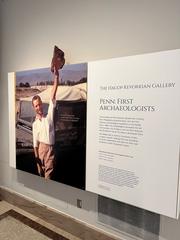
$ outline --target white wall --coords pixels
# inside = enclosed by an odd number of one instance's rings
[[[180,0],[65,0],[1,0],[0,4],[1,10],[0,55],[0,139],[0,185],[8,188],[72,216],[93,226],[109,232],[118,236],[124,236],[124,239],[131,239],[127,235],[104,227],[97,222],[97,195],[76,189],[54,182],[44,180],[32,175],[13,169],[8,166],[8,106],[7,73],[13,71],[17,71],[36,68],[47,67],[50,63],[53,46],[56,44],[65,51],[67,62],[71,63],[75,63],[93,60],[152,52],[180,48]],[[166,217],[161,216],[161,223],[160,240],[178,240],[180,235],[180,221],[173,220]],[[76,204],[77,197],[83,200],[83,209],[77,209]]]

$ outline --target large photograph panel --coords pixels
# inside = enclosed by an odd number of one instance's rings
[[[55,149],[55,167],[52,179],[81,189],[85,189],[85,159],[86,137],[86,101],[87,67],[86,63],[81,64],[67,65],[66,64],[60,72],[60,84],[58,87],[56,95],[56,105],[54,113]],[[37,163],[34,155],[32,126],[35,119],[35,112],[32,103],[33,96],[38,95],[42,99],[43,114],[47,116],[49,104],[49,100],[53,85],[51,70],[47,68],[45,69],[33,70],[16,73],[16,155],[16,168],[30,173],[38,175]]]

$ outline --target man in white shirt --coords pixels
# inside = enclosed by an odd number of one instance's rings
[[[53,175],[55,163],[54,145],[55,141],[54,124],[54,110],[56,103],[56,94],[59,82],[59,70],[58,72],[59,67],[58,66],[54,66],[54,82],[51,93],[49,105],[48,112],[46,116],[44,115],[42,102],[41,97],[37,95],[32,98],[32,104],[36,114],[36,117],[32,127],[33,129],[33,144],[35,157],[37,165],[38,172],[40,176],[45,177],[45,179],[51,179]]]

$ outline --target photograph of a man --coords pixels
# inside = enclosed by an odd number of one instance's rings
[[[53,176],[55,165],[55,155],[54,146],[55,142],[54,121],[54,111],[56,104],[56,94],[59,83],[59,69],[63,68],[64,62],[64,53],[59,49],[55,46],[54,50],[54,54],[51,66],[51,70],[54,76],[53,84],[50,97],[48,111],[45,117],[43,110],[43,105],[40,96],[36,95],[32,98],[32,105],[36,114],[35,119],[32,126],[33,136],[33,143],[34,151],[37,167],[38,172],[40,176],[50,180]]]
[[[43,107],[41,98],[37,95],[32,98],[32,105],[35,111],[36,115],[35,121],[34,121],[32,126],[33,130],[33,144],[36,161],[39,175],[43,177],[45,177],[45,179],[51,179],[53,172],[55,164],[54,145],[55,140],[54,139],[54,120],[53,118],[54,114],[54,110],[56,102],[56,94],[57,88],[59,81],[59,77],[58,70],[55,70],[54,75],[54,83],[51,94],[49,104],[48,112],[46,116],[44,116],[43,111]]]
[[[69,64],[65,64],[64,52],[55,46],[54,49],[54,54],[51,62],[51,66],[47,68],[34,69],[16,72],[15,79],[16,89],[15,87],[16,110],[16,169],[43,177],[45,179],[49,179],[82,189],[85,189],[86,150],[86,120],[87,98],[87,63]]]

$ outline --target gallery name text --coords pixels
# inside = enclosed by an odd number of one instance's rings
[[[158,83],[142,84],[137,84],[121,85],[112,85],[104,86],[100,86],[100,90],[106,90],[104,91],[111,90],[124,90],[122,89],[126,90],[133,89],[131,90],[136,89],[149,89],[154,88],[152,89],[157,88],[173,88],[175,87],[175,83],[171,82],[167,82],[169,83]]]

